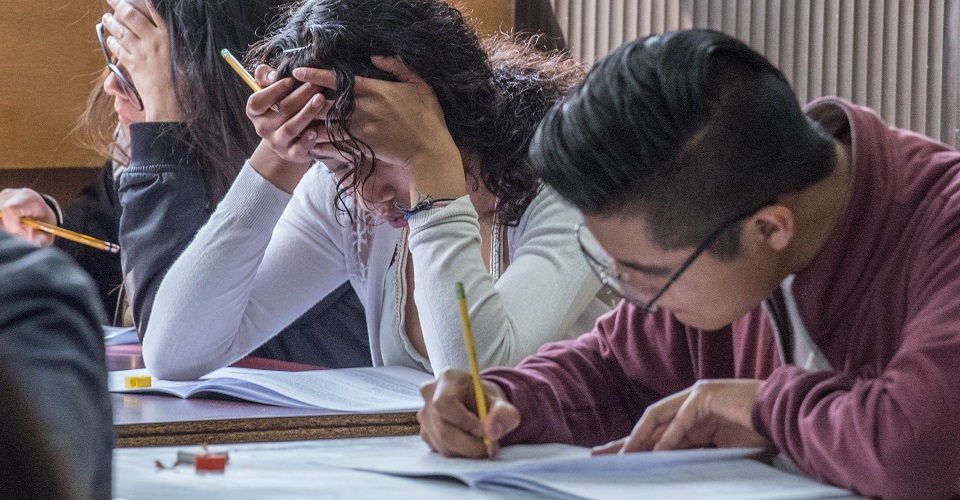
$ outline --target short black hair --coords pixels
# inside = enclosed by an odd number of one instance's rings
[[[826,177],[835,165],[834,140],[822,127],[805,117],[788,82],[780,71],[747,45],[725,34],[709,30],[688,30],[646,37],[620,47],[594,66],[583,83],[546,115],[531,144],[531,165],[542,179],[586,215],[640,215],[648,221],[654,243],[665,249],[695,247],[728,219],[787,193],[798,192]],[[738,255],[740,224],[723,234],[709,250],[724,260]]]

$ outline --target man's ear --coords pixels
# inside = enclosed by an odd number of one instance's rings
[[[777,253],[787,248],[795,236],[795,218],[791,209],[785,205],[775,204],[763,208],[751,217],[743,229],[762,246],[766,246]]]

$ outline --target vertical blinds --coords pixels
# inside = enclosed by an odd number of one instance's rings
[[[728,33],[746,42],[776,64],[791,82],[802,103],[824,95],[838,95],[877,110],[888,123],[925,134],[955,146],[960,143],[960,0],[550,0],[571,54],[589,64],[624,42],[649,34],[688,28],[710,28]]]

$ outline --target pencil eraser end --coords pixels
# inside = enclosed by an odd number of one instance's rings
[[[140,376],[129,376],[125,377],[124,382],[125,389],[148,388],[152,386],[152,380],[150,375],[144,375]]]

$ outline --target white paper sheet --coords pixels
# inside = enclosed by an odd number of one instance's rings
[[[174,470],[156,470],[155,459],[170,464],[179,450],[199,451],[199,447],[124,448],[114,452],[114,493],[117,497],[138,500],[159,499],[228,498],[232,500],[250,500],[266,498],[301,499],[330,498],[414,498],[419,500],[531,498],[523,496],[468,487],[455,480],[405,477],[346,469],[325,464],[396,462],[404,459],[415,460],[425,467],[484,468],[495,462],[484,461],[476,466],[430,454],[427,463],[419,460],[429,452],[418,436],[404,436],[210,446],[212,452],[229,452],[230,461],[224,474],[196,474],[191,467],[179,467]],[[627,475],[614,471],[598,485],[596,476],[585,478],[573,473],[538,478],[544,483],[587,497],[608,494],[607,498],[679,498],[699,500],[714,498],[829,498],[836,490],[830,488],[819,490],[820,485],[806,478],[775,470],[757,462],[732,460],[673,466],[660,475]],[[532,457],[587,456],[587,449],[559,445],[507,448],[504,453],[519,459]]]
[[[483,491],[518,494],[523,493],[558,498],[695,498],[699,500],[772,498],[799,499],[849,497],[849,492],[801,476],[788,473],[748,458],[760,451],[753,449],[712,449],[653,452],[589,457],[589,449],[557,444],[512,446],[504,448],[495,460],[475,460],[443,457],[433,452],[422,442],[406,441],[383,446],[351,448],[350,453],[312,460],[326,465],[406,477],[450,477]]]

